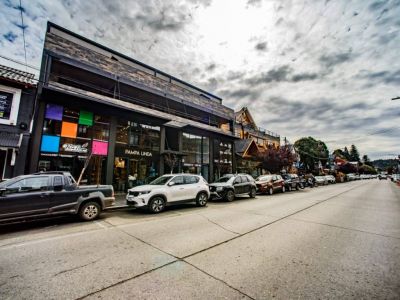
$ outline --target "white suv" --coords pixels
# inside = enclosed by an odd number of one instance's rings
[[[126,198],[127,204],[136,207],[147,207],[151,213],[158,213],[164,210],[165,206],[173,203],[194,202],[199,206],[204,206],[206,205],[210,195],[209,187],[207,182],[201,175],[183,174],[170,174],[168,175],[163,175],[147,185],[139,186],[129,189]]]

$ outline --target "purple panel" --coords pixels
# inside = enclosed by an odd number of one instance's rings
[[[63,112],[63,106],[52,104],[48,104],[47,103],[46,108],[45,118],[54,120],[58,120],[60,121],[62,120]]]

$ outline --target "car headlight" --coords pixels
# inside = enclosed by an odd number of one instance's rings
[[[223,187],[217,187],[216,189],[217,193],[219,191],[223,191]]]
[[[138,194],[141,195],[142,195],[150,193],[152,191],[143,191]]]

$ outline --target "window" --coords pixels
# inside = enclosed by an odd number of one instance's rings
[[[238,184],[243,182],[242,181],[241,176],[239,176],[235,179],[234,184]]]
[[[0,85],[0,124],[12,125],[16,125],[18,116],[20,99],[21,95],[21,90],[13,88],[6,86]]]
[[[42,190],[47,189],[48,183],[48,177],[46,176],[42,176],[40,177],[35,177],[25,178],[14,183],[8,186],[7,188],[11,189],[18,188],[22,191],[37,190]]]
[[[194,184],[199,182],[199,177],[195,176],[185,176],[184,181],[185,179],[185,184]]]
[[[242,183],[250,182],[249,181],[248,179],[247,176],[240,176],[241,178]]]
[[[53,182],[53,186],[58,186],[63,185],[63,177],[61,176],[55,176]]]
[[[177,176],[170,181],[175,183],[175,185],[179,185],[184,184],[184,180],[183,176]]]

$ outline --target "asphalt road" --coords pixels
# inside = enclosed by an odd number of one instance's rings
[[[79,298],[106,299],[232,299],[240,298],[261,299],[333,299],[359,298],[400,299],[400,188],[388,181],[368,180],[327,186],[270,196],[259,196],[255,199],[243,198],[231,203],[214,202],[203,208],[186,205],[171,209],[157,216],[133,210],[107,212],[100,220],[90,223],[78,222],[70,218],[61,218],[18,225],[0,227],[0,299],[75,299]]]

